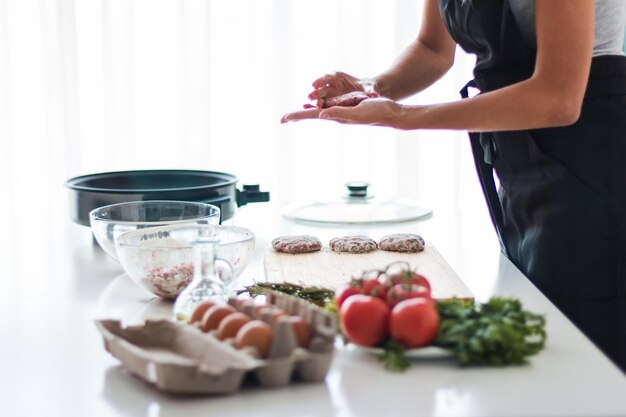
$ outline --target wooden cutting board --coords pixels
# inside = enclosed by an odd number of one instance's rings
[[[428,278],[431,284],[433,297],[439,299],[446,299],[454,297],[465,299],[472,299],[473,295],[467,287],[431,243],[427,243],[423,252],[411,254],[392,252],[378,250],[365,254],[353,254],[332,252],[329,248],[325,247],[319,252],[295,255],[279,253],[269,247],[265,249],[264,263],[266,282],[289,282],[312,286],[317,286],[334,289],[343,284],[348,282],[351,278],[360,276],[363,271],[375,269],[383,269],[392,262],[403,261],[408,262],[413,268]]]

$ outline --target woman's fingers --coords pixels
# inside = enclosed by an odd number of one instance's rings
[[[390,100],[382,98],[366,99],[356,106],[352,107],[343,107],[337,106],[324,109],[320,112],[318,118],[326,120],[331,120],[342,123],[353,123],[382,126],[393,126],[394,121],[396,121],[400,110],[400,105]]]
[[[288,113],[281,117],[281,123],[285,123],[309,119],[331,119],[340,122],[354,122],[354,116],[351,110],[355,108],[341,107],[334,107],[327,109],[323,109],[315,107],[306,107],[304,110]]]
[[[317,118],[324,119],[330,119],[338,122],[349,123],[354,122],[354,108],[346,107],[333,107],[331,108],[322,110],[319,114]]]
[[[342,72],[336,72],[331,74],[327,74],[319,78],[312,83],[314,90],[307,96],[311,100],[315,100],[329,98],[356,91],[363,91],[364,88],[357,78]]]
[[[347,117],[343,113],[339,112],[334,112],[328,113],[323,117],[319,114],[323,111],[325,114],[329,109],[310,108],[303,110],[294,112],[286,114],[281,118],[281,123],[295,122],[303,120],[312,119],[327,119],[335,121],[341,123],[354,123],[351,117]]]
[[[335,86],[332,85],[328,85],[317,89],[311,92],[308,96],[309,100],[315,100],[333,97],[339,95]]]
[[[327,108],[308,108],[304,110],[286,114],[281,119],[281,123],[317,118],[325,120],[331,120],[342,123],[353,123],[383,126],[394,126],[395,121],[397,121],[401,106],[397,103],[385,98],[370,98],[362,101],[355,106],[345,107],[339,105]]]
[[[333,83],[342,73],[334,73],[330,74],[326,74],[315,80],[312,84],[312,86],[316,89],[318,89],[325,86]]]
[[[314,119],[318,118],[321,109],[314,107],[315,108],[310,108],[303,110],[285,114],[281,118],[281,123],[284,123],[308,119]]]

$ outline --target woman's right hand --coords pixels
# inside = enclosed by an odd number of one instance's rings
[[[327,74],[315,80],[312,84],[314,89],[308,96],[309,99],[313,101],[330,98],[357,91],[373,92],[377,92],[375,86],[375,81],[368,79],[360,79],[343,72],[334,72],[336,73]]]

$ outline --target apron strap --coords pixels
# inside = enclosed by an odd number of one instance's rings
[[[493,166],[491,165],[492,159],[490,154],[488,160],[489,163],[486,162],[486,154],[481,142],[481,136],[486,135],[474,132],[469,132],[470,142],[476,169],[482,190],[488,206],[490,216],[500,242],[501,249],[507,254],[508,252],[501,234],[503,227],[503,214],[493,175]],[[475,81],[471,80],[460,90],[460,94],[463,99],[469,98],[468,88],[477,88]],[[490,144],[494,141],[490,134],[488,140]]]
[[[478,89],[478,88],[474,79],[473,79],[466,83],[466,84],[460,91],[459,93],[463,99],[465,99],[469,98],[469,88],[473,88]]]

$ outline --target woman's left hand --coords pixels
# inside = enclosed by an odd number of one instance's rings
[[[324,109],[312,108],[284,115],[281,119],[281,123],[316,118],[327,120],[332,120],[340,123],[372,125],[400,128],[402,117],[402,106],[396,102],[385,98],[374,98],[365,100],[353,107],[343,107],[337,106]]]

